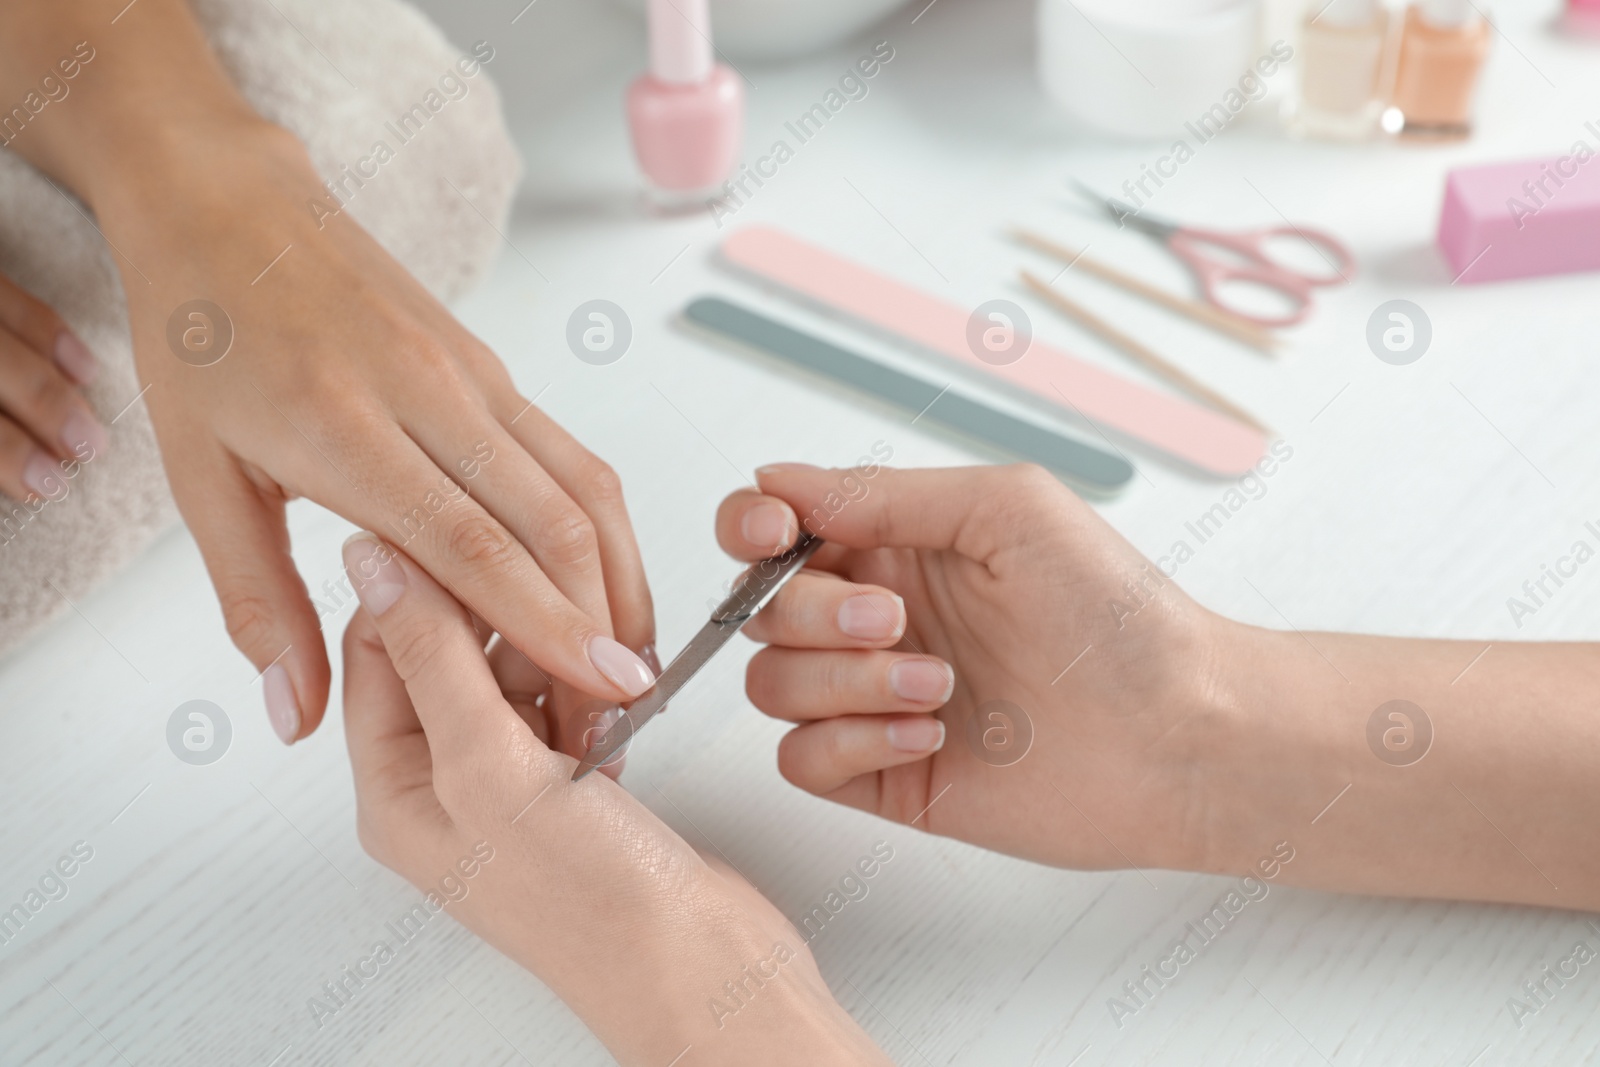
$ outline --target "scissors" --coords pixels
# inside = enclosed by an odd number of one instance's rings
[[[1310,311],[1313,288],[1347,282],[1355,269],[1354,257],[1340,241],[1325,232],[1288,225],[1252,231],[1228,232],[1186,226],[1146,215],[1113,198],[1105,197],[1074,181],[1077,190],[1122,225],[1128,225],[1163,243],[1194,274],[1207,304],[1262,327],[1283,327],[1301,322]],[[1331,274],[1312,274],[1288,266],[1271,254],[1268,243],[1274,239],[1298,240],[1319,253],[1331,265]],[[1287,307],[1277,316],[1258,312],[1229,296],[1229,286],[1269,291]]]
[[[576,781],[619,756],[638,731],[667,705],[693,676],[788,582],[823,544],[822,540],[806,532],[792,548],[777,556],[753,564],[743,573],[728,595],[685,648],[667,666],[653,687],[626,706],[622,717],[608,728],[581,760],[571,779]]]

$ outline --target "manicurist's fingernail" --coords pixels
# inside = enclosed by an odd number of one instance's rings
[[[945,703],[953,693],[954,679],[953,671],[947,664],[925,659],[908,659],[897,662],[890,667],[889,674],[890,685],[895,694],[904,699],[921,703]]]
[[[743,515],[740,525],[741,534],[748,543],[761,549],[777,551],[785,547],[793,539],[788,511],[780,505],[773,503],[762,503],[753,507]]]
[[[820,469],[814,465],[802,463],[787,462],[762,466],[755,471],[758,477],[792,471],[812,471]]]
[[[904,608],[901,598],[894,595],[873,593],[851,596],[840,604],[837,620],[841,631],[847,636],[863,640],[883,640],[897,635],[903,626]]]
[[[67,451],[81,460],[89,460],[104,453],[108,447],[109,437],[104,427],[84,410],[73,410],[63,423],[59,436],[60,443]]]
[[[28,489],[42,497],[48,497],[63,484],[57,474],[55,464],[51,457],[42,451],[34,449],[25,463],[22,473],[22,480]]]
[[[642,659],[617,641],[597,633],[589,641],[587,650],[590,661],[599,672],[630,696],[638,696],[654,684],[656,676]]]
[[[87,385],[93,382],[98,374],[99,368],[96,360],[85,344],[70,332],[64,331],[57,335],[54,345],[53,358],[57,365],[80,385]]]
[[[263,692],[269,721],[275,733],[287,745],[293,744],[301,724],[301,714],[294,688],[287,670],[279,663],[273,663],[263,674]]]
[[[886,735],[889,743],[894,749],[905,752],[930,752],[941,748],[945,735],[945,726],[941,720],[929,716],[924,718],[894,720],[886,726]]]
[[[342,550],[345,567],[360,601],[372,615],[379,616],[394,604],[406,590],[406,578],[404,568],[396,558],[394,550],[369,533],[361,531],[347,539]]]

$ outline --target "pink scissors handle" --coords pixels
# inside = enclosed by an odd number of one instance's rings
[[[1313,288],[1347,281],[1354,268],[1354,259],[1342,244],[1326,233],[1285,226],[1237,234],[1190,228],[1175,229],[1168,238],[1169,248],[1194,272],[1206,300],[1214,306],[1260,326],[1277,327],[1298,324],[1309,313]],[[1334,272],[1326,275],[1311,275],[1289,268],[1270,256],[1266,243],[1273,238],[1295,239],[1316,246],[1329,260]],[[1288,306],[1277,317],[1239,308],[1223,294],[1222,287],[1231,282],[1275,291]]]

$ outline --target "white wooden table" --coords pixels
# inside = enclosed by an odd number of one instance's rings
[[[0,1065],[604,1064],[607,1053],[540,984],[445,920],[430,928],[350,1006],[318,1030],[305,1004],[418,896],[359,850],[339,713],[293,751],[272,739],[248,665],[230,648],[194,545],[179,531],[0,668],[0,907],[10,907],[80,840],[94,855],[0,953]],[[1289,143],[1258,113],[1198,152],[1152,208],[1221,225],[1306,220],[1345,236],[1365,268],[1353,286],[1329,292],[1279,364],[1256,359],[1081,281],[1079,292],[1282,430],[1294,456],[1182,571],[1181,584],[1212,608],[1257,623],[1483,639],[1600,639],[1599,569],[1585,570],[1517,631],[1504,602],[1600,514],[1596,450],[1595,276],[1457,289],[1430,247],[1446,167],[1463,161],[1563,153],[1600,109],[1600,46],[1557,39],[1548,28],[1552,4],[1503,5],[1477,140],[1450,148]],[[1600,972],[1590,968],[1519,1028],[1505,1006],[1524,980],[1594,933],[1577,914],[1341,897],[1275,888],[1149,1007],[1116,1027],[1106,1001],[1219,894],[1222,880],[1174,873],[1078,873],[1042,869],[840,810],[792,790],[774,771],[775,727],[742,699],[743,644],[715,663],[667,722],[634,745],[627,784],[693,843],[723,851],[791,916],[803,914],[874,841],[890,840],[897,858],[813,945],[834,991],[902,1064],[1563,1064],[1591,1062],[1600,1043]],[[545,98],[512,100],[531,175],[493,280],[459,309],[466,322],[505,356],[521,387],[623,472],[656,596],[664,653],[685,640],[730,569],[710,537],[714,503],[764,461],[851,463],[881,439],[901,465],[966,463],[981,458],[905,419],[691,339],[670,322],[690,296],[721,292],[899,361],[907,358],[757,292],[708,262],[719,232],[707,217],[660,221],[639,212],[617,101],[640,50],[636,36],[604,41],[585,68],[527,81],[539,37],[586,20],[575,1],[548,0],[516,23],[483,3],[452,14],[458,39],[491,36],[503,84],[542,84]],[[889,39],[896,59],[738,213],[737,221],[772,220],[967,305],[1001,294],[1028,307],[1041,334],[1129,374],[1119,358],[1062,322],[1009,281],[1026,257],[998,236],[1005,223],[1030,222],[1173,286],[1184,280],[1151,246],[1064,210],[1069,174],[1115,189],[1161,149],[1094,141],[1070,130],[1039,99],[1032,77],[1028,4],[944,0],[913,25],[916,6],[831,54],[782,68],[750,68],[750,152],[763,147],[876,41]],[[1146,553],[1161,554],[1226,489],[1136,455],[1142,476],[1102,513]],[[626,357],[604,368],[578,362],[562,341],[568,313],[593,297],[620,303],[636,331]],[[1379,363],[1362,339],[1369,313],[1394,296],[1418,302],[1435,327],[1431,351],[1407,368]],[[164,740],[168,716],[191,698],[220,704],[234,731],[227,755],[208,767],[180,763]],[[338,574],[344,524],[311,506],[294,507],[295,555],[313,591]],[[1316,848],[1314,816],[1332,794],[1310,783],[1297,849]],[[346,605],[328,623],[331,642],[350,613]]]

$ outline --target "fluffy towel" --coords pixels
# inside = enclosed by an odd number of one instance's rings
[[[520,177],[520,163],[504,126],[498,96],[489,80],[493,59],[472,78],[461,78],[454,65],[461,55],[423,15],[401,0],[195,0],[194,6],[220,60],[259,113],[299,135],[325,179],[370,154],[376,141],[398,142],[385,127],[436,91],[447,101],[347,207],[377,240],[439,298],[451,300],[484,274],[492,259]],[[120,568],[177,519],[145,406],[140,402],[124,297],[111,252],[79,206],[11,151],[0,150],[0,270],[62,314],[100,359],[101,373],[87,395],[104,423],[122,413],[111,429],[111,448],[68,481],[66,494],[33,510],[0,493],[0,655],[6,651]],[[440,78],[456,76],[441,93]]]

